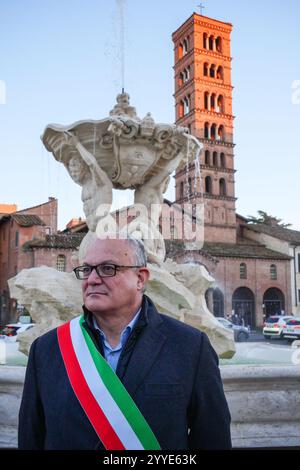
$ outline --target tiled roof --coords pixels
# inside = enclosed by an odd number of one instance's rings
[[[79,246],[82,240],[85,235],[84,233],[80,233],[76,234],[66,234],[46,235],[45,239],[40,239],[32,240],[27,242],[23,245],[23,249],[27,250],[29,249],[48,248],[71,249],[77,249]]]
[[[292,258],[276,251],[271,250],[267,248],[263,245],[250,243],[249,244],[245,243],[230,244],[222,243],[204,243],[203,251],[208,252],[211,256],[220,257],[250,258],[261,259],[270,259],[285,260],[289,260]]]
[[[44,223],[39,216],[26,214],[20,215],[22,214],[13,213],[15,214],[0,214],[0,222],[12,219],[15,220],[18,225],[25,227],[29,227],[35,225],[45,225]]]
[[[16,221],[19,225],[25,227],[29,227],[35,225],[45,225],[44,223],[39,216],[35,215],[25,214],[18,214],[14,213],[16,214],[11,214],[12,219]]]
[[[300,244],[300,231],[293,230],[277,226],[272,226],[265,224],[248,224],[243,226],[246,228],[252,230],[256,232],[263,233],[288,242],[296,244]]]
[[[250,258],[261,259],[284,260],[290,260],[291,258],[284,254],[271,250],[256,242],[250,241],[249,242],[245,239],[239,238],[239,242],[237,244],[217,243],[205,243],[199,253],[211,257],[212,260],[225,257],[236,258]],[[174,241],[169,240],[165,241],[167,256],[172,257],[180,254],[184,249],[184,243],[178,240]]]

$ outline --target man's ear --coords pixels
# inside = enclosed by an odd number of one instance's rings
[[[144,268],[140,268],[138,274],[137,289],[141,292],[144,288],[149,279],[150,275],[150,272],[148,268],[146,267],[142,267]]]

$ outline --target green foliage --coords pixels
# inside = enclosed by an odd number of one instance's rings
[[[259,210],[258,212],[257,210],[258,216],[247,216],[248,220],[249,223],[262,224],[270,225],[271,226],[275,226],[283,228],[288,228],[292,225],[288,223],[283,223],[282,219],[280,219],[274,216],[270,215],[265,212],[261,210]]]

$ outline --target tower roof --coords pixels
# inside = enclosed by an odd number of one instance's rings
[[[230,31],[231,31],[233,27],[232,23],[226,22],[198,14],[199,13],[194,12],[184,23],[173,32],[172,37],[174,41],[177,34],[178,33],[182,31],[183,28],[193,21],[199,21],[205,23],[210,23],[211,26],[220,27],[222,27]]]

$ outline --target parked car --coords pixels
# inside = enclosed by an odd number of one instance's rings
[[[292,315],[285,316],[277,315],[275,316],[271,316],[266,319],[263,330],[263,334],[265,338],[265,339],[269,339],[272,337],[283,338],[283,332],[286,327],[287,321],[294,318]]]
[[[17,336],[18,334],[26,331],[31,328],[36,324],[32,323],[27,323],[29,324],[21,323],[10,323],[12,324],[7,324],[0,332],[0,339],[8,339],[8,337],[11,341],[15,341],[17,340]]]
[[[286,340],[292,341],[296,339],[300,339],[300,317],[294,317],[288,321],[287,322],[286,327],[283,332],[283,338],[288,339]]]
[[[247,327],[240,325],[236,325],[234,324],[230,321],[222,317],[216,317],[216,318],[223,327],[232,330],[234,334],[234,340],[238,342],[245,341],[249,338],[249,331]]]

